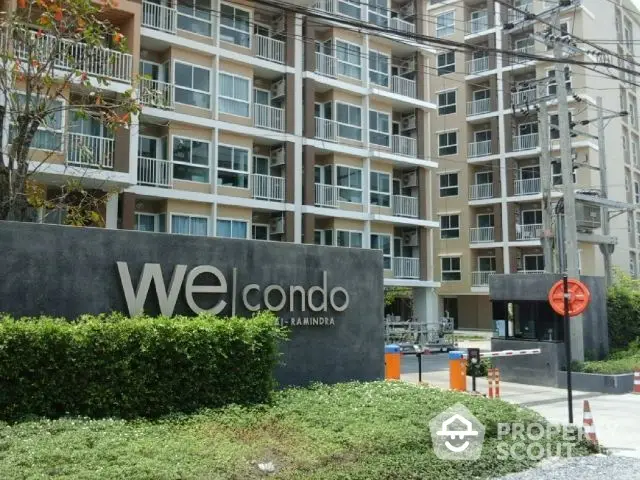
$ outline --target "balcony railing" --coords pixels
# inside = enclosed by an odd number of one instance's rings
[[[473,142],[469,143],[468,148],[468,156],[472,158],[477,157],[485,156],[491,154],[491,140],[485,140],[487,141]]]
[[[418,217],[418,199],[415,197],[399,195],[393,195],[392,200],[393,214],[397,216],[416,218]]]
[[[511,101],[512,105],[519,105],[528,103],[531,104],[536,100],[537,96],[535,87],[530,89],[520,90],[511,94]]]
[[[520,11],[514,10],[509,11],[509,22],[516,23],[521,21],[525,19],[525,15],[522,11],[533,12],[533,1],[529,2],[521,2],[519,6],[517,7]]]
[[[338,203],[338,187],[333,185],[319,184],[315,183],[315,202],[316,206],[329,207],[333,208],[337,207]]]
[[[488,286],[489,282],[489,277],[495,274],[495,271],[473,271],[472,274],[472,286]]]
[[[172,165],[170,161],[162,159],[143,157],[138,157],[138,178],[137,183],[140,185],[144,185],[160,187],[172,187]]]
[[[467,34],[474,34],[482,32],[489,29],[489,24],[487,11],[481,13],[477,16],[467,21],[466,30]]]
[[[420,273],[419,270],[419,258],[405,257],[395,257],[392,259],[393,271],[393,276],[397,278],[413,278],[415,279],[419,278]]]
[[[254,126],[257,127],[280,131],[284,131],[284,109],[280,108],[272,107],[268,105],[258,104],[254,103],[253,106]]]
[[[415,138],[398,135],[392,135],[392,149],[393,153],[405,156],[412,157],[417,157],[417,141]]]
[[[546,270],[527,270],[521,269],[523,270],[517,270],[517,273],[520,274],[543,274],[548,273],[544,271]]]
[[[146,1],[143,1],[143,11],[142,24],[143,26],[174,34],[177,32],[177,9]]]
[[[114,139],[76,133],[67,133],[66,160],[68,164],[78,165],[101,168],[113,168],[114,162]]]
[[[538,147],[538,133],[531,133],[533,134],[517,135],[513,135],[513,151],[521,151],[526,150],[533,149]]]
[[[416,98],[416,82],[410,79],[394,75],[392,78],[392,92],[407,97]]]
[[[322,140],[336,141],[337,133],[337,123],[333,120],[317,117],[315,117],[315,137]]]
[[[483,98],[485,99],[480,99],[467,102],[467,115],[471,116],[483,114],[491,112],[491,98]]]
[[[415,33],[416,28],[415,23],[410,22],[397,18],[391,18],[390,23],[390,28],[396,31],[408,33]]]
[[[253,198],[272,201],[284,201],[285,183],[285,178],[268,175],[256,174],[251,174],[251,190]]]
[[[541,178],[529,178],[527,179],[521,179],[515,180],[514,193],[516,196],[521,195],[528,195],[537,194],[541,192]]]
[[[156,80],[141,78],[139,90],[140,98],[142,104],[164,109],[174,109],[173,94],[173,84]]]
[[[515,47],[514,50],[516,53],[527,54],[534,54],[535,52],[535,44],[533,43],[527,43],[527,44],[519,46],[520,47]],[[530,61],[530,59],[516,57],[516,61],[522,63],[526,61]]]
[[[493,198],[493,183],[487,183],[485,184],[480,184],[470,185],[469,190],[469,200],[477,200]]]
[[[320,10],[327,13],[341,15],[358,19],[360,18],[361,6],[349,2],[337,0],[320,0],[314,3],[313,8]]]
[[[495,241],[495,227],[476,227],[470,229],[470,243],[487,243]]]
[[[337,59],[336,57],[317,52],[315,52],[315,71],[320,74],[331,77],[336,77],[337,67]]]
[[[285,64],[285,42],[265,36],[256,34],[254,37],[254,43],[257,57],[278,63]]]
[[[542,229],[542,224],[516,224],[516,240],[536,240],[540,239],[540,232]]]
[[[486,56],[481,57],[470,60],[467,61],[467,74],[476,74],[484,72],[489,70],[489,58],[490,57]]]

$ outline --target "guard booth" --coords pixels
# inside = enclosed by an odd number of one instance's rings
[[[497,274],[489,277],[489,293],[494,317],[494,331],[491,343],[491,351],[541,348],[541,355],[501,358],[494,358],[495,366],[499,368],[502,380],[513,382],[550,386],[558,386],[557,380],[558,372],[566,368],[566,360],[564,350],[564,333],[563,318],[554,312],[548,301],[549,290],[563,276],[555,274]],[[602,359],[608,354],[608,332],[606,302],[606,291],[603,277],[581,276],[580,280],[587,285],[591,293],[591,302],[582,315],[583,328],[582,343],[586,359]]]

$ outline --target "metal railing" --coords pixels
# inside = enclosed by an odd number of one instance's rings
[[[541,178],[529,178],[527,179],[519,179],[515,180],[514,193],[516,196],[521,195],[527,195],[536,194],[541,192]]]
[[[484,99],[480,99],[467,102],[467,115],[471,116],[474,115],[478,115],[487,113],[491,112],[491,98],[485,98]]]
[[[284,109],[273,107],[266,105],[253,103],[253,108],[254,126],[257,127],[280,131],[284,131]]]
[[[467,74],[476,74],[490,70],[489,69],[489,58],[490,57],[486,56],[481,57],[469,60],[466,62],[467,70]]]
[[[323,118],[319,117],[315,117],[315,137],[319,139],[331,141],[336,141],[337,133],[337,123],[333,120]]]
[[[534,54],[535,52],[535,44],[533,43],[528,43],[524,45],[519,47],[514,48],[514,51],[518,53],[527,54]],[[525,58],[520,58],[516,57],[516,61],[520,63],[526,62],[532,60]]]
[[[513,151],[520,151],[532,149],[537,148],[539,140],[538,137],[538,133],[531,133],[533,134],[517,135],[513,135]]]
[[[253,198],[274,201],[284,201],[285,191],[285,178],[260,174],[251,174],[251,190]]]
[[[419,258],[407,257],[394,257],[392,260],[393,272],[393,276],[397,278],[419,278],[420,273],[419,264]]]
[[[542,224],[516,224],[516,240],[539,240],[540,236],[539,234],[542,229]]]
[[[537,97],[537,93],[535,88],[529,88],[531,89],[520,90],[511,94],[511,101],[512,105],[519,105],[529,103],[529,104],[535,101]]]
[[[317,52],[315,52],[315,71],[320,74],[331,77],[337,77],[337,57],[332,56]]]
[[[472,158],[475,157],[479,157],[489,155],[491,154],[491,146],[492,140],[485,140],[487,141],[473,142],[469,143],[468,148],[468,156]]]
[[[410,33],[415,33],[416,29],[415,23],[410,22],[397,18],[391,18],[390,23],[390,28],[396,31]]]
[[[485,184],[475,184],[469,186],[469,200],[477,200],[484,199],[493,198],[493,183],[487,183]]]
[[[488,13],[485,11],[478,16],[467,21],[466,28],[466,34],[475,34],[489,29]]]
[[[143,9],[142,26],[151,28],[174,34],[177,32],[177,9],[170,7],[161,5],[143,0]]]
[[[140,99],[143,105],[148,105],[165,109],[174,109],[173,94],[173,84],[156,80],[141,78],[140,81],[139,91]]]
[[[393,153],[405,156],[412,157],[417,157],[417,141],[415,138],[398,135],[392,135],[392,149]]]
[[[392,200],[393,214],[397,216],[416,218],[418,217],[418,198],[409,196],[397,195],[393,195]]]
[[[138,157],[138,170],[137,183],[140,185],[145,185],[161,187],[172,187],[172,163],[168,160],[145,157]]]
[[[67,133],[66,160],[69,164],[111,169],[114,165],[114,139],[76,133]]]
[[[392,78],[392,91],[397,94],[408,97],[416,98],[416,82],[410,79],[394,75]]]
[[[495,227],[476,227],[470,229],[470,243],[487,243],[495,241]]]
[[[489,277],[495,274],[495,271],[472,271],[472,286],[488,286],[489,282]]]
[[[257,34],[254,37],[254,43],[257,57],[278,63],[285,64],[285,43],[286,42]]]
[[[338,187],[333,185],[321,184],[315,183],[315,204],[318,206],[335,208],[338,204]]]
[[[517,270],[517,273],[522,274],[543,274],[548,273],[543,270],[527,270],[521,269],[523,270]]]

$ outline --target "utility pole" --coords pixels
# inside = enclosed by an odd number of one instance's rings
[[[538,111],[540,128],[539,135],[541,151],[540,165],[541,179],[541,185],[543,200],[542,220],[543,226],[543,235],[542,242],[544,258],[544,268],[546,273],[554,273],[553,260],[552,235],[551,189],[551,180],[552,176],[551,167],[549,145],[549,121],[546,99],[540,102]]]
[[[602,97],[598,96],[596,100],[598,112],[598,148],[600,183],[601,196],[606,199],[608,198],[607,171],[605,149],[604,124],[602,101]],[[608,288],[612,282],[612,268],[611,255],[613,252],[614,244],[600,244],[599,247],[603,255],[605,275],[605,288]],[[609,210],[607,206],[602,206],[602,219],[603,223],[602,230],[604,236],[609,236],[610,232],[610,223]]]

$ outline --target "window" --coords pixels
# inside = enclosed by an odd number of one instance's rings
[[[338,193],[340,201],[354,203],[362,203],[362,171],[357,168],[338,166],[337,169],[337,184],[339,188],[339,192]]]
[[[559,159],[553,159],[551,160],[552,172],[552,184],[553,186],[562,185],[562,181],[561,160]]]
[[[551,114],[550,117],[550,128],[549,135],[552,140],[560,138],[559,121],[559,114]],[[571,112],[568,112],[569,124],[573,121]]]
[[[250,113],[250,80],[247,78],[222,72],[219,74],[220,86],[220,91],[218,99],[219,104],[218,108],[220,113],[225,113],[238,116],[248,117]]]
[[[492,184],[493,182],[493,178],[492,171],[488,171],[484,172],[478,172],[475,174],[476,182],[477,185],[481,185]]]
[[[626,90],[624,87],[620,87],[620,91],[619,95],[620,99],[620,107],[622,111],[626,111],[628,107]]]
[[[496,257],[478,257],[478,270],[481,272],[496,272]]]
[[[337,230],[337,246],[345,247],[358,248],[362,248],[362,232],[351,231]]]
[[[361,108],[358,106],[340,103],[336,103],[337,116],[336,120],[338,124],[338,136],[344,138],[360,141],[362,132],[361,123]]]
[[[545,35],[547,33],[551,34],[555,36],[559,33],[560,33],[560,37],[567,37],[569,34],[569,23],[566,21],[560,23],[560,28],[558,33],[558,29],[554,27],[553,30],[551,27],[547,27],[544,31]],[[547,50],[551,50],[553,48],[551,45],[547,45]]]
[[[386,113],[370,110],[369,115],[369,139],[370,143],[387,147],[390,147],[390,115]]]
[[[171,233],[188,235],[203,236],[207,236],[208,232],[208,218],[206,217],[195,216],[176,214],[171,214]]]
[[[631,97],[629,103],[629,116],[631,125],[635,127],[637,123],[636,108],[636,103],[633,97]]]
[[[176,61],[174,64],[175,102],[206,109],[210,109],[210,70],[205,68],[186,64]]]
[[[443,282],[448,281],[457,281],[461,280],[460,257],[441,257],[441,276]]]
[[[440,197],[458,196],[458,186],[458,173],[448,173],[446,174],[440,174]]]
[[[30,97],[31,105],[31,109],[46,112],[51,112],[41,123],[32,139],[30,147],[36,149],[55,151],[59,151],[62,149],[64,125],[63,112],[63,102],[59,100],[40,101],[37,105],[35,103],[38,99],[34,92]],[[10,108],[15,111],[10,112],[9,118],[11,122],[20,114],[25,111],[26,98],[26,94],[19,92],[13,92],[15,96]],[[11,123],[9,134],[9,142],[10,144],[17,133],[17,124]]]
[[[338,61],[338,74],[341,75],[357,79],[361,79],[361,46],[345,42],[340,40],[336,40],[335,45],[336,56]]]
[[[248,222],[244,220],[224,219],[218,219],[216,223],[216,236],[220,237],[231,238],[242,238],[246,239],[248,230]]]
[[[178,13],[177,26],[178,29],[188,31],[197,34],[210,37],[212,36],[211,7],[210,0],[186,0],[178,3],[177,9]]]
[[[438,111],[439,115],[446,115],[456,113],[456,90],[451,90],[444,92],[440,92],[438,95]]]
[[[360,19],[360,0],[338,0],[338,11],[340,14],[348,16],[353,18]]]
[[[555,76],[555,69],[547,70],[547,77],[550,79],[548,83],[547,89],[548,91],[548,95],[557,95],[557,88]],[[571,91],[572,84],[571,81],[571,71],[569,67],[565,67],[564,74],[565,72],[565,84],[568,95]]]
[[[523,255],[524,271],[544,271],[544,259],[543,255]]]
[[[490,213],[492,214],[478,214],[476,218],[477,218],[477,227],[480,228],[487,228],[494,227],[494,221],[495,219],[494,214]]]
[[[442,215],[440,218],[440,239],[448,239],[459,238],[460,229],[459,222],[459,215],[455,214],[456,215]]]
[[[454,10],[442,13],[437,16],[436,37],[441,38],[447,36],[453,35],[455,30],[455,12]]]
[[[370,203],[373,205],[377,205],[383,207],[390,207],[390,175],[386,173],[372,171],[370,174]]]
[[[636,204],[640,204],[640,184],[636,181],[634,181],[634,200]]]
[[[439,156],[452,155],[457,154],[457,131],[453,131],[449,132],[441,133],[438,136],[438,144],[439,148],[438,152]]]
[[[442,75],[455,72],[455,52],[451,51],[437,55],[437,69],[438,75]]]
[[[218,145],[218,158],[217,162],[218,168],[218,185],[242,188],[248,188],[249,170],[249,150],[244,148],[222,145]]]
[[[220,9],[220,40],[248,48],[251,46],[250,26],[250,12],[230,5],[221,4]]]
[[[638,140],[634,138],[631,142],[631,154],[633,162],[636,167],[640,166],[640,159],[638,154],[639,152],[639,147]]]
[[[369,79],[371,83],[382,86],[387,87],[389,86],[389,69],[390,67],[389,56],[379,52],[371,50],[369,53]]]
[[[369,0],[368,7],[368,18],[369,22],[382,27],[387,27],[389,22],[388,15],[389,17],[389,9],[387,4],[387,0]]]
[[[166,230],[165,221],[166,223],[166,214],[155,214],[141,213],[135,212],[135,222],[134,229],[139,231],[152,232],[165,232]]]
[[[370,239],[371,249],[380,249],[383,253],[383,261],[384,269],[391,269],[391,262],[392,264],[391,255],[391,235],[375,234],[371,234]]]
[[[314,230],[314,243],[317,245],[333,245],[333,230]]]
[[[252,239],[257,240],[269,240],[269,225],[259,224],[252,224]]]
[[[630,261],[629,265],[630,273],[632,276],[636,276],[636,262],[635,255],[634,253],[630,253]]]
[[[535,225],[542,224],[542,210],[526,210],[522,212],[522,225]]]
[[[196,182],[209,183],[209,148],[210,144],[207,142],[179,137],[173,137],[173,175],[174,179],[186,180]]]

